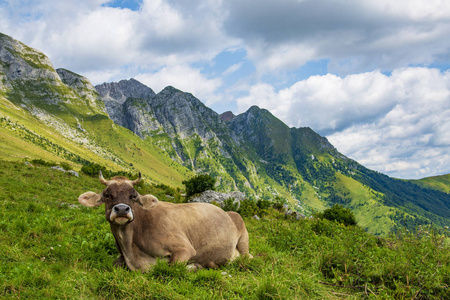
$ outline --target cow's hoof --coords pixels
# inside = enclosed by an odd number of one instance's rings
[[[121,254],[113,263],[113,265],[117,267],[126,268],[126,263],[124,258]]]
[[[192,263],[194,264],[190,264],[186,266],[186,269],[190,272],[195,272],[203,268],[200,264]]]

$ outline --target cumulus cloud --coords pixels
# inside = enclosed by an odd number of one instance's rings
[[[103,0],[92,1],[88,0],[66,1],[49,0],[47,1],[7,1],[0,8],[3,15],[8,16],[0,21],[0,30],[46,53],[57,67],[64,67],[80,73],[88,73],[98,71],[98,69],[110,69],[108,73],[113,73],[112,69],[129,68],[155,70],[170,64],[182,64],[211,59],[221,51],[232,44],[233,40],[222,33],[220,23],[221,18],[215,1],[207,1],[194,9],[185,9],[175,1],[170,3],[162,0],[144,0],[139,10],[135,11],[105,5],[108,1]]]
[[[378,71],[340,77],[335,75],[315,76],[299,82],[285,89],[277,91],[269,84],[258,84],[251,87],[249,95],[238,99],[239,110],[243,111],[255,103],[267,109],[291,126],[300,127],[307,126],[328,137],[330,141],[338,150],[370,168],[402,178],[417,178],[433,170],[436,174],[448,172],[447,162],[449,157],[450,149],[449,129],[450,125],[450,72],[443,73],[436,69],[418,68],[406,68],[393,71],[390,77]]]
[[[428,64],[434,62],[438,56],[449,56],[450,41],[446,37],[450,32],[450,2],[436,1],[431,4],[426,0],[377,1],[379,0],[361,1],[357,0],[341,1],[318,0],[312,1],[283,0],[277,1],[263,0],[256,3],[252,0],[230,0],[223,3],[230,16],[224,21],[224,27],[229,35],[245,40],[245,46],[257,66],[267,67],[267,59],[272,60],[277,48],[285,48],[288,53],[300,49],[307,49],[306,56],[312,55],[314,59],[330,59],[329,70],[339,74],[344,74],[369,71],[374,69],[389,70],[414,64]],[[285,66],[271,64],[277,68],[267,69],[271,72],[281,67],[292,67],[292,64]],[[293,63],[297,66],[302,64],[302,55],[297,55],[298,60]]]
[[[185,92],[191,93],[195,96],[200,99],[208,105],[210,105],[220,100],[215,92],[222,83],[220,79],[210,79],[206,77],[197,69],[192,68],[186,65],[176,65],[172,66],[168,66],[161,69],[158,72],[150,74],[138,74],[135,78],[153,89],[157,93],[167,86],[172,86]]]

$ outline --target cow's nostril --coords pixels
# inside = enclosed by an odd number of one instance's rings
[[[131,209],[130,206],[129,206],[125,204],[118,204],[113,207],[113,212],[120,215],[122,214],[126,214],[130,213]]]

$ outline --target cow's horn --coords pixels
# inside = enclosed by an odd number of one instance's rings
[[[135,180],[131,182],[133,186],[139,184],[142,178],[141,172],[139,172],[138,178]]]
[[[102,184],[107,185],[107,182],[104,178],[101,171],[99,171],[99,179]]]

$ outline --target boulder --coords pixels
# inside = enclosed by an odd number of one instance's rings
[[[238,191],[234,191],[229,193],[223,193],[210,190],[205,191],[205,192],[198,194],[195,195],[190,198],[189,202],[197,202],[210,203],[214,202],[217,203],[222,206],[223,202],[227,199],[232,198],[236,201],[241,201],[245,199],[246,199],[246,197],[244,193]]]

